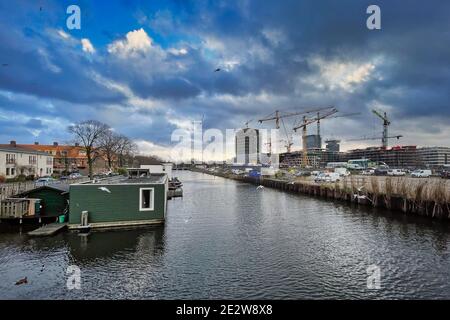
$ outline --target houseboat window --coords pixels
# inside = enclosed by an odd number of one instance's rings
[[[140,211],[152,211],[154,206],[154,188],[141,188],[140,191]]]

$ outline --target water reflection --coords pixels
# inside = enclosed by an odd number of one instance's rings
[[[164,226],[157,227],[148,227],[125,230],[121,229],[105,231],[95,231],[88,234],[80,234],[73,232],[67,234],[66,238],[70,257],[75,264],[78,263],[83,264],[96,263],[100,260],[105,259],[107,260],[112,258],[123,259],[134,253],[138,255],[159,255],[163,254],[164,248]]]
[[[0,233],[0,298],[95,299],[125,298],[130,299],[172,299],[176,298],[191,299],[213,298],[240,299],[359,298],[450,298],[450,223],[375,209],[282,192],[268,188],[257,190],[255,186],[201,174],[185,172],[178,174],[184,185],[184,197],[169,201],[166,226],[97,232],[84,236],[71,232],[44,238],[30,238],[18,229]],[[75,264],[81,268],[82,290],[66,290],[66,267]],[[367,288],[367,266],[377,264],[382,270],[382,290],[372,291]],[[26,286],[14,286],[15,281],[27,275],[29,282]]]

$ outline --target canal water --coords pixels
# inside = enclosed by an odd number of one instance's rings
[[[29,238],[17,228],[0,227],[0,298],[51,299],[115,299],[119,298],[136,299],[311,299],[450,298],[450,225],[446,223],[369,209],[269,189],[257,190],[255,186],[199,173],[185,171],[176,173],[184,184],[184,197],[169,201],[167,221],[164,227],[95,232],[85,237],[69,232],[46,238]],[[68,290],[66,269],[72,265],[78,266],[81,273],[81,289]],[[26,276],[28,284],[16,286],[14,282]],[[377,272],[372,270],[380,270],[379,289],[372,288],[378,283]],[[368,288],[368,276],[373,287]]]

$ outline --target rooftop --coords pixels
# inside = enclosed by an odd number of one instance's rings
[[[10,146],[9,144],[7,145],[0,145],[0,151],[10,152],[17,153],[24,153],[33,154],[51,156],[45,152],[39,151],[21,147],[14,146]]]
[[[110,177],[102,179],[97,179],[90,181],[77,184],[79,185],[89,185],[96,184],[101,185],[134,184],[147,184],[145,183],[154,184],[162,184],[166,182],[167,176],[166,174],[151,174],[144,177],[138,177],[140,178],[134,177],[132,178],[124,176],[120,176]]]

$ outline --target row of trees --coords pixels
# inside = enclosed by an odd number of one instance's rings
[[[93,166],[98,157],[104,157],[108,164],[109,168],[112,168],[114,161],[117,161],[119,166],[122,167],[126,158],[131,156],[137,151],[137,147],[132,140],[125,136],[116,132],[108,125],[96,120],[89,120],[77,123],[68,127],[68,131],[74,136],[74,142],[85,148],[89,172],[89,176],[92,180],[93,172]]]

